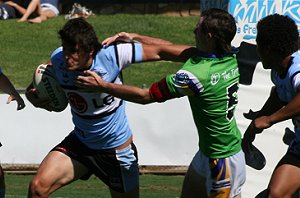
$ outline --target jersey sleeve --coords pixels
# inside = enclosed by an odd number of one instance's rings
[[[294,75],[292,79],[292,84],[295,90],[298,90],[300,86],[300,71]]]
[[[62,54],[63,50],[63,49],[64,48],[60,47],[58,48],[54,51],[53,52],[51,55],[51,60],[50,58],[52,65],[58,65],[64,62],[64,58]]]
[[[299,55],[300,55],[299,53],[295,53],[294,55],[293,53],[292,59],[292,63],[288,71],[289,79],[290,77],[293,88],[297,91],[299,89],[300,83],[300,60]]]
[[[203,87],[199,80],[195,77],[192,73],[185,70],[179,70],[176,74],[172,74],[167,76],[168,77],[164,78],[160,81],[153,84],[150,88],[150,94],[152,98],[153,99],[157,102],[163,102],[170,99],[177,97],[177,98],[185,96],[199,96],[203,90]]]
[[[202,91],[203,91],[203,87],[201,83],[196,76],[195,76],[190,72],[186,70],[179,70],[176,74],[170,75],[166,78],[169,89],[172,94],[178,97],[183,96],[199,96]]]
[[[139,43],[121,43],[123,44],[119,44],[115,45],[115,49],[117,58],[117,61],[119,65],[121,70],[125,68],[130,64],[134,63],[138,63],[142,61],[142,45]]]

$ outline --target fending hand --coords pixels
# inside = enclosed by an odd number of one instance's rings
[[[15,95],[11,95],[8,97],[7,104],[8,104],[12,101],[16,101],[17,103],[17,110],[20,110],[24,108],[25,106],[24,100],[23,100],[19,94],[18,93],[15,97]]]
[[[116,41],[131,42],[133,41],[133,39],[129,33],[125,32],[121,32],[113,36],[107,38],[102,41],[102,45],[107,46]]]

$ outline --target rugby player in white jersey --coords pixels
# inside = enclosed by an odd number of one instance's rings
[[[59,83],[66,93],[70,105],[74,130],[60,143],[51,150],[42,162],[29,187],[28,197],[47,197],[56,190],[78,179],[88,179],[92,173],[99,178],[109,187],[112,197],[130,197],[134,198],[139,197],[139,174],[137,150],[133,142],[132,132],[129,126],[125,112],[125,101],[109,94],[87,88],[79,88],[74,84],[78,75],[84,75],[84,70],[90,70],[95,72],[108,82],[122,84],[121,71],[126,68],[129,64],[147,61],[167,60],[184,61],[198,50],[186,45],[173,45],[169,42],[159,39],[144,36],[143,38],[149,45],[136,42],[126,43],[118,43],[108,46],[103,46],[99,43],[94,29],[88,22],[81,18],[69,20],[59,32],[62,45],[51,54],[51,63],[54,68]],[[29,89],[26,96],[35,99],[34,89]],[[44,106],[44,101],[39,105]],[[36,106],[39,106],[37,98]]]

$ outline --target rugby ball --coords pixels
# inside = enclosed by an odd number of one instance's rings
[[[44,109],[51,111],[60,112],[64,110],[67,106],[68,105],[68,101],[65,93],[58,83],[54,70],[54,68],[49,64],[40,64],[36,69],[33,76],[33,87],[37,90],[37,94],[38,98],[45,99],[49,99],[49,103],[48,103],[44,105]]]

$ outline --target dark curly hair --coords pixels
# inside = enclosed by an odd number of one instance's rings
[[[227,11],[215,8],[211,8],[202,12],[201,16],[203,20],[201,24],[199,21],[197,31],[201,31],[204,33],[211,33],[213,38],[215,39],[216,45],[216,49],[217,53],[223,54],[226,53],[230,53],[232,48],[231,43],[236,33],[237,28],[236,27],[236,23],[234,17],[227,12]],[[198,32],[197,35],[199,35]]]
[[[59,32],[58,32],[62,42],[63,49],[65,53],[72,53],[76,52],[76,48],[77,46],[82,50],[89,53],[93,50],[95,55],[102,47],[102,46],[99,42],[95,32],[91,24],[90,24],[83,18],[76,18],[68,21]]]
[[[278,14],[274,14],[265,17],[258,22],[257,27],[257,34],[256,41],[259,46],[263,48],[268,46],[273,50],[284,57],[291,54],[299,49],[299,33],[296,24],[290,17]]]

